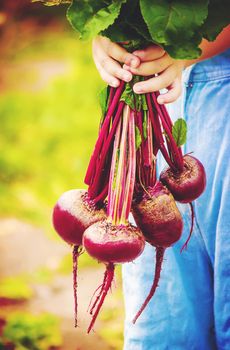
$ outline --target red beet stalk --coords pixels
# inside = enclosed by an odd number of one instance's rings
[[[103,282],[95,299],[90,310],[92,317],[88,330],[89,333],[94,325],[109,289],[111,288],[114,274],[114,264],[133,260],[143,251],[144,245],[144,239],[139,230],[128,223],[128,217],[130,212],[134,188],[136,169],[135,129],[135,118],[134,113],[127,104],[123,109],[123,113],[116,126],[115,137],[113,143],[113,153],[110,172],[108,194],[108,202],[107,211],[108,219],[90,227],[84,232],[83,243],[85,248],[90,255],[96,259],[105,263],[106,269]]]

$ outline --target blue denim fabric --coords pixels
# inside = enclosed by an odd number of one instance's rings
[[[131,320],[143,302],[150,289],[153,280],[155,261],[155,249],[148,244],[142,256],[132,263],[125,264],[123,268],[123,284],[125,299],[126,314],[125,329],[125,350],[225,350],[230,349],[230,123],[229,119],[230,103],[229,95],[230,91],[230,49],[222,54],[193,66],[184,72],[184,94],[182,100],[170,106],[170,114],[175,118],[181,117],[181,110],[188,125],[188,137],[184,152],[192,152],[204,164],[207,175],[207,187],[205,192],[194,204],[196,216],[194,231],[187,250],[180,254],[180,250],[188,235],[190,224],[190,211],[188,205],[178,205],[184,219],[184,228],[181,240],[171,248],[166,250],[159,286],[153,298],[135,325],[132,325]]]

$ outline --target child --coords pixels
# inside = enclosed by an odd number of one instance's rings
[[[230,102],[228,95],[230,88],[230,25],[218,37],[215,42],[210,43],[205,40],[201,42],[202,56],[195,60],[173,60],[161,47],[153,46],[130,54],[123,48],[106,38],[98,37],[93,43],[93,54],[96,65],[103,79],[111,86],[119,86],[119,78],[129,82],[134,74],[148,76],[158,73],[158,76],[133,85],[136,94],[168,88],[168,92],[158,97],[158,103],[168,103],[176,101],[183,90],[182,111],[188,125],[188,135],[184,153],[194,151],[194,156],[201,160],[206,170],[207,178],[206,192],[194,203],[196,219],[193,235],[186,250],[180,255],[180,249],[187,237],[190,224],[190,214],[186,205],[179,205],[184,221],[184,232],[180,241],[171,248],[167,248],[159,286],[153,298],[134,326],[131,321],[147,295],[152,283],[154,272],[154,249],[148,245],[141,257],[133,263],[124,265],[123,272],[126,315],[124,350],[197,350],[230,349],[230,208],[229,198],[230,194],[230,122],[227,114],[230,109]],[[173,103],[170,114],[182,117]],[[122,66],[117,62],[123,62]]]

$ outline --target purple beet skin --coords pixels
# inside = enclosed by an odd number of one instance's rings
[[[143,233],[147,241],[152,245],[156,247],[156,253],[155,274],[152,286],[149,293],[141,307],[134,318],[132,323],[135,323],[146,307],[153,296],[159,283],[165,249],[169,247],[180,239],[183,228],[183,221],[174,199],[172,195],[166,187],[159,181],[152,187],[148,187],[144,193],[142,198],[140,201],[136,201],[133,206],[133,213],[136,223]]]
[[[89,200],[86,190],[73,189],[64,193],[59,199],[56,204],[53,211],[53,225],[56,231],[61,237],[65,241],[70,244],[73,244],[78,246],[82,244],[82,236],[86,228],[95,222],[102,219],[106,218],[106,213],[104,209],[98,209],[95,205],[93,201]]]
[[[143,236],[139,229],[129,224],[120,224],[114,225],[110,222],[104,220],[95,223],[86,229],[83,235],[83,245],[89,255],[98,260],[105,263],[106,269],[102,284],[90,310],[92,317],[88,330],[88,334],[90,332],[96,320],[107,294],[111,287],[114,276],[114,263],[123,263],[132,261],[142,253],[145,245],[145,241]]]
[[[199,160],[194,157],[190,155],[185,155],[183,159],[184,159],[184,166],[182,172],[173,172],[169,167],[161,173],[160,178],[163,184],[167,187],[174,197],[176,201],[183,203],[190,203],[201,195],[205,189],[206,183],[206,177],[205,170],[202,164]]]
[[[142,200],[136,203],[134,203],[132,212],[135,220],[138,226],[141,230],[149,243],[156,247],[162,247],[167,248],[180,239],[183,228],[183,221],[174,199],[168,189],[159,182],[156,182],[155,186],[147,189],[148,193],[144,193]]]
[[[84,232],[83,239],[83,244],[87,252],[94,258],[102,262],[109,263],[123,263],[132,261],[140,255],[144,249],[145,241],[143,236],[139,229],[135,227],[130,224],[126,225],[113,225],[106,221],[100,221],[92,225]]]

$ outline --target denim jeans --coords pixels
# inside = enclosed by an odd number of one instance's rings
[[[143,302],[149,291],[153,280],[155,263],[155,248],[147,244],[144,252],[136,261],[123,265],[123,285],[126,313],[124,350],[212,350],[216,349],[225,350],[230,349],[230,119],[230,49],[223,53],[210,59],[197,64],[186,70],[183,78],[184,90],[182,98],[169,106],[170,115],[176,119],[182,116],[186,119],[188,127],[187,143],[184,149],[184,153],[192,152],[203,164],[206,170],[207,178],[207,187],[201,197],[194,202],[195,213],[196,217],[194,231],[187,250],[180,253],[180,249],[188,236],[190,225],[190,212],[189,205],[178,205],[184,220],[184,228],[181,240],[166,250],[159,286],[153,298],[134,326],[131,321]]]

